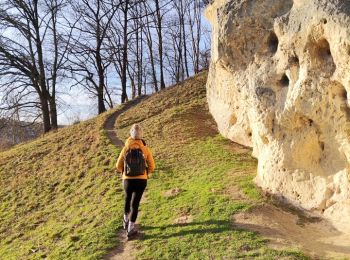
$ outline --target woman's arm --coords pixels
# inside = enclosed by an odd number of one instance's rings
[[[150,173],[154,171],[155,169],[155,164],[153,156],[151,151],[147,146],[148,154],[146,159],[147,161],[148,169],[148,173]]]
[[[125,150],[125,146],[120,153],[120,154],[117,161],[116,166],[118,172],[123,172],[124,170],[124,164]]]

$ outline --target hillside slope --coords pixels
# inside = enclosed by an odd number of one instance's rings
[[[140,222],[144,236],[137,244],[136,257],[143,259],[193,259],[251,257],[270,259],[284,257],[292,259],[304,258],[303,254],[295,250],[279,251],[268,248],[266,241],[255,233],[240,229],[232,223],[232,214],[244,211],[263,199],[252,183],[257,161],[250,157],[250,151],[221,138],[217,133],[216,126],[208,111],[205,94],[206,73],[202,73],[176,86],[172,87],[151,96],[121,115],[115,124],[120,138],[126,138],[131,124],[139,121],[145,128],[145,138],[155,155],[157,170],[149,181],[146,201],[141,206]],[[111,144],[103,127],[105,120],[121,106],[96,118],[49,134],[31,143],[21,145],[0,154],[0,259],[100,259],[118,244],[117,232],[120,228],[123,194],[119,176],[115,173],[114,166],[119,150]]]
[[[121,197],[121,188],[114,170],[117,149],[110,144],[101,127],[109,113],[77,125],[62,129],[55,133],[51,133],[33,142],[21,145],[0,154],[0,259],[34,259],[47,257],[51,259],[78,259],[85,258],[96,259],[105,254],[105,250],[115,244],[114,235],[118,227]]]

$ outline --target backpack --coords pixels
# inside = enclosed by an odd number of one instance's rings
[[[138,149],[128,149],[125,155],[124,164],[124,171],[126,176],[136,176],[143,175],[146,169],[146,163],[144,155],[141,149],[137,148]]]

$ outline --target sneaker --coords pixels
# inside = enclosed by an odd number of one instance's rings
[[[127,232],[127,237],[130,238],[134,236],[139,232],[134,228],[135,229],[130,230],[132,231]]]
[[[129,221],[125,221],[123,218],[123,229],[126,230],[128,229]]]

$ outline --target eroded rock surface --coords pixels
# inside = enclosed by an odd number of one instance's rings
[[[349,172],[350,150],[350,113],[348,92],[350,91],[350,0],[216,0],[206,9],[206,15],[212,26],[212,58],[207,86],[208,104],[221,133],[235,142],[253,147],[253,155],[259,159],[256,182],[265,190],[306,209],[318,212],[330,219],[337,227],[350,229],[350,181]]]

